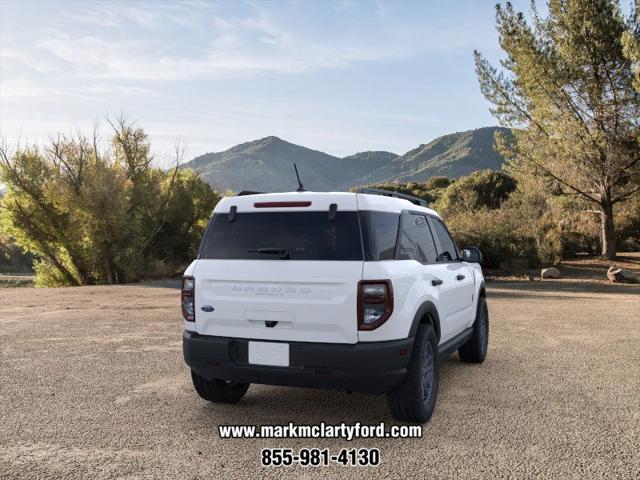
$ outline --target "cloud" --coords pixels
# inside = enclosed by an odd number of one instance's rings
[[[147,8],[132,6],[127,6],[117,3],[113,3],[106,6],[102,5],[96,5],[89,9],[70,12],[62,12],[58,19],[54,19],[54,23],[58,23],[63,26],[67,21],[77,26],[86,25],[90,25],[105,28],[124,27],[129,23],[142,27],[150,28],[159,26],[160,22],[160,17],[156,12]]]
[[[366,5],[370,15],[380,23],[372,26],[371,22],[355,23],[345,31],[335,25],[327,36],[327,28],[313,24],[299,25],[286,16],[275,17],[261,3],[247,4],[240,11],[225,15],[219,12],[218,4],[195,2],[173,4],[93,4],[77,11],[61,13],[27,38],[3,39],[2,57],[12,70],[30,69],[72,79],[76,83],[81,80],[173,81],[180,80],[222,79],[262,73],[301,74],[332,69],[346,69],[359,63],[406,58],[421,50],[430,49],[461,48],[460,39],[432,42],[433,37],[441,37],[442,26],[434,25],[430,35],[423,24],[399,24],[388,17],[393,15],[388,5],[379,2]],[[359,2],[346,2],[333,5],[340,9],[360,8]]]
[[[159,121],[166,122],[167,130],[196,140],[198,148],[204,148],[213,134],[236,141],[265,133],[306,130],[304,141],[313,137],[339,138],[341,143],[369,142],[386,131],[419,132],[420,137],[441,119],[426,117],[424,111],[412,115],[404,111],[421,104],[420,98],[429,98],[429,79],[443,75],[430,57],[469,52],[483,40],[481,23],[455,7],[456,22],[447,22],[431,12],[444,8],[355,1],[333,3],[193,2],[108,2],[28,3],[13,12],[4,10],[0,32],[0,118],[5,135],[26,126],[30,135],[46,135],[68,125],[81,124],[107,111],[124,111],[155,129]],[[158,137],[161,149],[171,150],[173,134]],[[401,91],[410,79],[420,82],[415,92]],[[317,87],[320,79],[327,79],[335,90]],[[395,99],[407,94],[416,96],[403,102]],[[337,70],[337,75],[312,75]],[[243,111],[248,106],[256,111]]]
[[[143,80],[178,80],[196,78],[223,78],[244,73],[269,72],[296,74],[310,72],[322,69],[344,68],[357,61],[370,61],[385,58],[386,54],[377,49],[364,46],[333,46],[299,45],[283,48],[277,48],[254,52],[243,38],[233,33],[225,33],[213,40],[199,57],[191,57],[171,55],[157,55],[158,49],[141,41],[114,42],[91,36],[83,37],[74,37],[64,34],[46,37],[37,45],[40,50],[61,60],[76,73],[89,78]],[[288,41],[271,36],[262,38],[262,42],[270,47],[276,42]]]
[[[386,46],[374,45],[363,40],[345,42],[338,39],[321,41],[297,35],[262,12],[239,18],[224,18],[213,14],[207,19],[212,26],[204,42],[173,51],[167,46],[164,36],[138,34],[131,39],[121,39],[123,35],[113,35],[113,29],[123,28],[124,22],[133,22],[141,28],[160,28],[160,24],[182,25],[183,14],[192,20],[192,11],[171,11],[170,19],[141,8],[126,8],[115,13],[99,6],[94,10],[64,15],[64,20],[72,24],[64,28],[48,29],[32,47],[16,44],[6,49],[14,53],[3,55],[8,61],[25,63],[30,68],[40,69],[38,58],[52,58],[58,60],[58,74],[70,73],[88,78],[166,81],[196,78],[219,78],[263,72],[291,74],[307,73],[323,69],[345,68],[357,62],[378,60],[392,57],[395,53]],[[100,30],[83,28],[88,25],[96,25],[107,30],[106,34]],[[51,70],[53,62],[49,61],[46,68]]]
[[[157,26],[159,20],[157,14],[147,9],[131,7],[122,10],[122,15],[131,20],[135,23],[141,26],[146,27],[150,27]]]
[[[88,25],[92,25],[105,28],[114,27],[118,27],[122,25],[120,17],[113,12],[102,8],[99,8],[91,11],[79,12],[66,12],[62,14],[62,19],[65,20],[76,23]]]

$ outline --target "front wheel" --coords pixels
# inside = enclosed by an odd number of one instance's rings
[[[430,419],[435,408],[438,388],[439,373],[438,346],[437,338],[433,327],[427,324],[420,327],[416,336],[411,358],[405,378],[401,384],[387,394],[387,400],[392,416],[398,420],[416,423],[425,423]]]
[[[201,398],[217,403],[236,403],[245,395],[250,385],[249,383],[239,383],[216,379],[209,380],[198,375],[195,372],[191,371],[192,380],[194,388]]]
[[[485,360],[488,348],[489,324],[489,318],[487,305],[485,297],[479,297],[476,318],[473,327],[473,333],[469,340],[459,348],[458,352],[462,361],[470,363],[481,363]]]

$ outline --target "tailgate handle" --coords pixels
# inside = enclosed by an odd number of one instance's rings
[[[278,321],[264,321],[265,325],[267,328],[271,328],[275,327],[278,323]]]

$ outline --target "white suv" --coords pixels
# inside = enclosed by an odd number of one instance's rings
[[[194,388],[201,397],[212,402],[238,402],[252,383],[324,388],[371,393],[386,394],[392,415],[401,421],[428,422],[436,404],[440,360],[457,349],[463,362],[483,362],[488,347],[488,315],[480,252],[472,247],[459,252],[441,218],[420,199],[382,190],[363,189],[355,193],[298,192],[265,194],[247,192],[220,200],[204,235],[197,258],[186,270],[182,290],[182,311],[184,318],[183,348],[185,361],[191,369]]]

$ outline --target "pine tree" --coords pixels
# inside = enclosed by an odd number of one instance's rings
[[[513,140],[499,139],[499,147],[515,167],[553,179],[565,195],[575,195],[596,206],[601,219],[603,257],[616,258],[616,234],[614,218],[614,205],[640,193],[640,94],[633,84],[637,80],[638,12],[637,4],[629,18],[625,18],[616,2],[611,0],[549,0],[548,15],[542,18],[532,1],[530,22],[508,3],[503,7],[498,4],[496,20],[500,44],[506,55],[499,69],[493,66],[479,52],[475,52],[476,69],[483,94],[493,105],[492,112],[503,125],[512,128]]]

